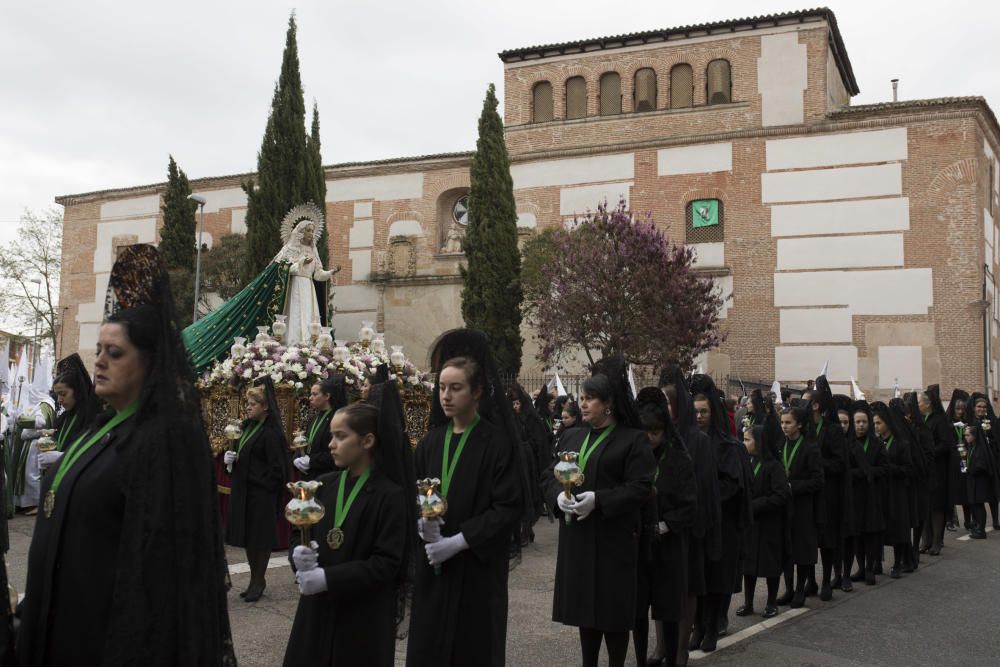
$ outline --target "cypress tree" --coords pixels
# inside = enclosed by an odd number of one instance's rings
[[[159,247],[163,255],[168,269],[184,269],[190,271],[194,270],[194,255],[196,244],[196,222],[195,213],[197,204],[187,198],[192,193],[187,175],[179,168],[171,154],[168,165],[168,183],[164,193],[162,206],[163,222]]]
[[[311,132],[307,142],[310,158],[311,187],[313,194],[312,201],[325,212],[326,182],[322,162],[321,151],[320,128],[318,106],[314,100],[312,116]],[[318,240],[318,251],[324,267],[328,266],[329,251],[328,242],[328,232],[325,224],[321,230]]]
[[[470,168],[469,220],[463,244],[467,263],[460,269],[464,284],[462,292],[462,314],[467,326],[481,329],[489,336],[500,373],[515,378],[520,371],[523,340],[520,331],[522,294],[520,256],[517,241],[517,215],[508,155],[494,85],[489,85],[479,121],[477,146]]]
[[[311,181],[312,159],[306,139],[304,101],[298,61],[295,18],[293,13],[289,20],[280,76],[276,85],[258,159],[256,182],[253,178],[242,185],[249,199],[246,219],[248,247],[248,272],[252,275],[262,270],[271,260],[281,247],[280,222],[292,207],[312,201],[316,194],[310,186]],[[324,206],[321,200],[317,205]]]

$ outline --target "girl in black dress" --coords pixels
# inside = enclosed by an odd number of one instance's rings
[[[637,406],[642,426],[648,438],[656,460],[653,476],[653,495],[643,508],[643,529],[640,535],[637,598],[639,603],[635,629],[633,633],[637,665],[645,659],[647,665],[676,665],[680,622],[683,615],[688,590],[687,573],[688,542],[690,531],[697,514],[697,485],[692,461],[672,423],[666,396],[656,387],[648,387],[638,393]],[[655,622],[656,646],[652,656],[646,657],[649,607]]]
[[[852,581],[875,581],[875,567],[880,558],[882,549],[882,535],[885,525],[882,487],[884,483],[885,450],[873,429],[871,412],[866,401],[857,401],[852,405],[853,419],[852,435],[853,442],[851,474],[857,535],[853,538],[851,551],[845,555],[844,577],[842,588],[847,592],[853,589]],[[855,558],[858,565],[857,573],[852,575],[851,570]]]
[[[98,336],[95,366],[95,394],[110,406],[83,435],[66,444],[65,455],[47,470],[42,482],[43,507],[38,513],[28,557],[27,585],[17,642],[18,663],[23,667],[49,665],[235,665],[226,601],[227,579],[213,468],[192,372],[179,335],[166,267],[158,251],[147,244],[121,248],[108,280],[105,319]]]
[[[317,383],[313,384],[310,389],[309,401],[310,407],[315,413],[304,431],[309,444],[308,454],[293,459],[292,463],[304,480],[313,480],[336,469],[329,447],[330,422],[334,413],[347,404],[344,376],[340,374],[335,374]]]
[[[271,552],[277,545],[276,527],[281,505],[282,493],[290,474],[286,443],[271,377],[265,376],[257,385],[247,390],[247,418],[242,425],[243,433],[235,449],[224,453],[224,462],[232,467],[232,488],[227,519],[226,542],[231,545],[245,548],[251,574],[249,586],[240,596],[247,602],[254,602],[260,599],[266,586],[265,576]]]
[[[992,405],[988,398],[980,393],[974,393],[970,402],[974,419],[981,427],[986,447],[992,459],[997,465],[997,481],[1000,485],[1000,445],[997,438],[1000,431],[1000,423],[994,413]],[[994,531],[1000,531],[1000,516],[998,516],[998,497],[986,502],[990,508]],[[985,520],[980,526],[985,531]],[[1000,488],[997,493],[1000,495]]]
[[[931,460],[928,461],[929,509],[930,520],[924,526],[924,544],[928,546],[927,553],[933,556],[940,556],[946,519],[952,512],[950,486],[949,463],[957,440],[953,425],[948,419],[941,402],[938,385],[929,385],[925,391],[918,393],[918,403],[922,418],[932,433],[934,445]]]
[[[751,468],[753,475],[753,494],[752,507],[755,519],[745,534],[743,548],[744,555],[743,568],[744,604],[737,609],[736,616],[748,616],[754,613],[754,596],[758,578],[765,578],[767,587],[767,598],[763,615],[765,619],[778,615],[777,594],[788,542],[788,535],[786,517],[791,491],[782,465],[777,456],[781,433],[776,417],[772,412],[760,424],[744,431],[744,444],[750,457]]]
[[[651,496],[655,462],[646,435],[636,427],[640,425],[628,387],[624,364],[619,358],[598,362],[593,376],[584,382],[580,398],[583,418],[590,428],[571,430],[560,443],[560,452],[577,452],[584,479],[571,498],[567,496],[551,470],[543,477],[546,499],[552,507],[558,507],[560,531],[554,592],[553,621],[579,627],[583,667],[597,667],[602,641],[607,645],[610,667],[621,667],[625,662],[630,631],[634,628],[637,604],[638,551],[635,536],[641,525],[641,509]],[[569,522],[562,520],[564,515],[571,517]]]
[[[69,445],[85,432],[97,415],[101,405],[100,399],[95,395],[93,383],[79,355],[75,353],[58,362],[56,376],[52,386],[52,392],[63,411],[56,420],[56,449],[38,454],[39,467],[44,470],[61,459]]]
[[[290,555],[301,595],[284,660],[285,666],[318,665],[343,665],[363,667],[388,667],[394,664],[396,627],[400,619],[415,541],[411,526],[417,522],[413,486],[415,477],[410,446],[404,431],[401,404],[395,382],[389,382],[376,391],[378,407],[362,401],[338,409],[329,426],[329,450],[338,470],[322,476],[317,496],[327,509],[323,519],[311,529],[318,541],[294,547]]]
[[[873,423],[874,431],[883,444],[886,456],[884,468],[886,472],[885,498],[886,526],[883,541],[886,546],[893,546],[894,562],[890,572],[891,578],[900,578],[904,559],[910,543],[910,510],[909,487],[913,474],[913,467],[911,455],[911,444],[903,413],[880,402],[872,403]],[[876,583],[871,580],[865,580],[869,584]]]

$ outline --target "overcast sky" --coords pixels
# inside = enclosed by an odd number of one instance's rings
[[[502,95],[502,64],[495,54],[504,49],[808,8],[808,2],[618,0],[380,1],[357,2],[300,0],[128,2],[123,1],[4,2],[0,36],[0,241],[11,237],[23,210],[50,207],[54,196],[163,181],[171,152],[191,178],[253,171],[274,84],[277,79],[289,11],[296,9],[301,70],[307,105],[315,99],[320,107],[324,164],[473,149],[484,90],[493,81]],[[832,3],[862,92],[853,104],[886,101],[891,95],[889,78],[900,77],[900,99],[980,95],[1000,112],[1000,44],[995,31],[1000,22],[1000,2],[849,2]]]

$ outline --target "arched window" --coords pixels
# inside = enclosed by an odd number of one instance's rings
[[[569,119],[585,118],[587,114],[587,88],[585,79],[581,76],[572,77],[566,81],[566,112],[565,117]]]
[[[723,202],[718,199],[700,199],[687,202],[686,210],[685,243],[696,243],[724,241],[724,211]]]
[[[544,81],[536,84],[532,91],[532,122],[544,122],[553,120],[553,93],[551,83]]]
[[[600,80],[599,99],[599,111],[600,115],[613,115],[620,114],[622,110],[621,89],[621,82],[620,75],[615,72],[607,72],[601,76]]]
[[[634,77],[634,102],[633,107],[635,112],[641,112],[652,111],[656,109],[657,91],[657,84],[655,71],[649,67],[637,70]]]
[[[678,64],[671,69],[670,78],[670,108],[683,108],[693,106],[693,71],[691,66],[687,64]]]
[[[719,104],[729,104],[732,100],[732,87],[730,63],[725,60],[720,59],[709,62],[706,72],[706,100],[708,105]]]

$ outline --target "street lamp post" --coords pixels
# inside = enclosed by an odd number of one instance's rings
[[[29,280],[36,285],[36,300],[33,305],[35,310],[33,343],[32,346],[32,364],[30,376],[30,381],[33,382],[39,358],[38,351],[38,322],[40,315],[40,291],[42,280],[39,276],[34,276]]]
[[[194,194],[190,194],[187,198],[197,203],[200,209],[200,222],[199,233],[196,242],[196,270],[194,290],[193,322],[198,321],[198,307],[200,296],[200,259],[202,243],[202,239],[204,231],[204,207],[207,202],[206,197]]]

